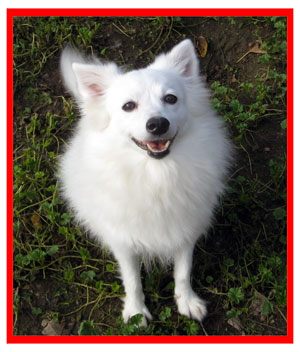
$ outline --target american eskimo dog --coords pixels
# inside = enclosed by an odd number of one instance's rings
[[[62,186],[62,192],[79,221],[87,228],[94,237],[110,249],[118,263],[125,290],[123,317],[126,322],[136,314],[143,314],[142,324],[146,324],[151,315],[145,304],[140,275],[140,260],[159,258],[162,263],[174,263],[175,297],[179,313],[201,322],[206,314],[206,305],[191,288],[190,279],[194,246],[198,238],[209,228],[218,199],[224,188],[224,180],[230,155],[230,146],[223,124],[210,107],[208,91],[199,77],[199,63],[192,42],[186,39],[174,47],[170,52],[160,55],[146,68],[125,72],[114,63],[103,63],[95,59],[88,60],[69,47],[63,51],[60,64],[64,84],[74,97],[81,111],[81,119],[65,153],[61,159],[59,176]]]

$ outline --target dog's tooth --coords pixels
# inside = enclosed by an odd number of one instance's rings
[[[162,152],[163,152],[168,149],[169,145],[170,145],[170,141],[168,140],[161,151]]]
[[[156,151],[152,148],[150,144],[147,144],[148,149],[153,152],[154,152]]]

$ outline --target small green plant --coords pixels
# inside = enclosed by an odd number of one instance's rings
[[[200,330],[199,325],[199,323],[198,323],[193,320],[187,319],[188,318],[183,318],[183,322],[184,322],[183,328],[187,335],[191,336],[196,335],[198,335]]]
[[[138,314],[132,317],[131,317],[128,323],[124,323],[123,319],[121,317],[117,318],[116,323],[119,335],[130,336],[134,336],[142,334],[140,333],[146,328],[140,326],[142,322],[143,316],[142,314]],[[113,335],[113,330],[111,329],[106,330],[106,335]]]
[[[81,336],[95,336],[99,335],[99,331],[94,327],[94,322],[92,321],[84,321],[82,322],[81,323],[78,331],[78,335]]]

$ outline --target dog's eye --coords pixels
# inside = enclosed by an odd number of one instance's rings
[[[128,101],[130,102],[125,103],[122,108],[124,111],[129,112],[133,111],[137,106],[138,105],[134,102],[132,101]]]
[[[176,103],[177,101],[177,97],[175,95],[169,94],[164,97],[164,101],[168,104],[172,104],[172,105]]]

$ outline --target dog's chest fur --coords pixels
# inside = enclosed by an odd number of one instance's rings
[[[138,252],[152,253],[161,256],[167,256],[187,241],[194,241],[210,223],[216,192],[210,188],[217,184],[214,176],[209,173],[209,160],[199,160],[199,150],[191,150],[184,159],[178,153],[178,157],[174,148],[172,157],[159,160],[131,155],[129,151],[118,147],[110,149],[110,153],[105,151],[98,154],[91,138],[85,147],[77,140],[65,155],[65,163],[68,174],[64,179],[68,178],[66,196],[73,195],[70,201],[80,221],[84,223],[91,231],[101,235],[102,242],[109,244],[113,241],[126,243],[136,248]],[[179,152],[185,147],[185,142],[178,146]]]

